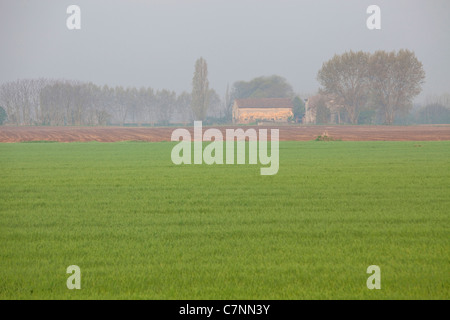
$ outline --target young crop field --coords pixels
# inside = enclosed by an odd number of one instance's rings
[[[280,170],[273,176],[260,176],[261,165],[174,165],[171,160],[172,142],[146,142],[0,143],[0,299],[365,299],[450,299],[450,229],[450,141],[402,142],[310,141],[280,141]],[[81,271],[81,290],[69,290],[66,285],[69,265],[78,265]],[[366,285],[369,265],[378,265],[381,271],[381,290],[369,290]]]

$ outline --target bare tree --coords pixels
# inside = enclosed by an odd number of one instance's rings
[[[225,107],[225,113],[226,121],[231,122],[232,120],[232,104],[231,93],[229,89],[229,84],[227,84],[227,86],[224,99]]]
[[[165,89],[157,92],[156,97],[156,109],[158,117],[157,123],[164,125],[168,125],[170,122],[172,116],[176,101],[176,93]]]
[[[47,82],[49,80],[41,79],[20,79],[15,81],[3,84],[0,88],[0,100],[5,107],[9,117],[9,122],[18,125],[30,125],[42,122],[41,121],[40,103],[39,102],[40,92]]]
[[[16,81],[17,87],[17,99],[18,103],[16,106],[18,110],[20,120],[19,124],[26,125],[30,125],[32,122],[31,107],[32,109],[31,102],[31,81],[25,79]]]
[[[40,100],[41,93],[43,89],[44,88],[48,85],[49,85],[55,82],[53,80],[42,78],[38,78],[40,79],[37,79],[32,82],[31,91],[31,103],[34,109],[33,120],[34,118],[34,124],[41,125],[43,124],[43,115]]]
[[[98,110],[101,106],[101,102],[102,98],[101,93],[101,89],[96,85],[92,83],[83,84],[83,89],[82,91],[86,98],[86,102],[84,114],[82,118],[82,124],[91,126],[99,124],[98,119]]]
[[[156,103],[157,103],[156,99],[156,95],[153,89],[149,87],[143,92],[142,101],[142,102],[147,121],[153,125],[157,122],[156,107],[157,109]]]
[[[334,96],[337,103],[343,106],[347,113],[351,123],[356,124],[361,109],[366,103],[368,99],[370,86],[370,78],[368,65],[370,55],[361,51],[357,52],[350,51],[340,55],[336,55],[330,60],[324,63],[317,76],[318,80],[323,87],[322,91],[327,94]]]
[[[442,93],[444,94],[436,95],[437,94],[431,95],[427,95],[425,99],[425,105],[438,104],[442,105],[448,108],[450,108],[450,94],[448,93]]]
[[[194,117],[193,114],[191,107],[191,94],[187,92],[182,92],[177,98],[176,105],[176,109],[178,116],[179,122],[185,123],[186,124],[192,122]]]
[[[42,117],[42,125],[64,125],[66,118],[66,111],[70,102],[68,100],[65,88],[67,84],[61,81],[57,81],[56,83],[46,86],[41,90],[40,97],[40,106]]]
[[[127,117],[129,109],[129,106],[127,102],[126,95],[126,90],[122,86],[118,86],[113,89],[114,90],[113,101],[113,107],[115,114],[115,115],[121,126],[123,126]]]
[[[220,97],[214,89],[210,89],[208,94],[209,96],[209,106],[207,116],[210,118],[217,119],[221,119],[225,117],[225,109],[220,98]]]
[[[136,88],[132,87],[131,88],[127,88],[126,93],[126,97],[127,103],[129,107],[129,113],[130,119],[132,123],[137,123],[141,124],[142,120],[142,110],[141,105],[139,101],[138,91]]]
[[[422,64],[416,57],[414,53],[408,50],[400,50],[398,53],[394,52],[377,51],[370,57],[371,91],[371,99],[373,104],[384,112],[385,124],[392,124],[397,113],[409,111],[412,106],[412,100],[422,91],[421,87],[424,82],[425,74]]]
[[[7,119],[7,115],[5,110],[1,105],[0,108],[0,125],[4,125],[3,124],[6,120]]]
[[[149,111],[148,109],[152,107],[153,93],[153,88],[148,88],[142,87],[135,90],[134,93],[134,105],[133,109],[134,109],[133,115],[136,119],[135,122],[140,126],[145,123],[149,123]]]
[[[17,90],[16,88],[15,82],[8,82],[0,85],[0,102],[5,109],[8,116],[8,123],[19,125],[19,118],[20,120],[16,107],[16,94]]]

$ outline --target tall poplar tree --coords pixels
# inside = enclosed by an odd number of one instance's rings
[[[207,78],[208,74],[208,70],[206,60],[201,57],[195,62],[195,70],[192,83],[192,95],[191,106],[195,119],[203,121],[206,117],[209,104],[209,82]]]

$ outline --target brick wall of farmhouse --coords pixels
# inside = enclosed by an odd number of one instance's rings
[[[240,108],[239,110],[238,123],[247,123],[252,122],[257,120],[272,121],[278,121],[283,122],[287,121],[289,117],[293,115],[291,108]]]

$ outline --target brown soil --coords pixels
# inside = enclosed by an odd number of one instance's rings
[[[268,129],[269,134],[271,129],[279,129],[280,140],[306,141],[315,139],[326,132],[328,136],[335,140],[352,141],[429,141],[450,140],[450,125],[393,126],[298,126],[265,126],[243,127],[228,126],[224,127],[215,127],[222,131],[225,137],[225,130],[229,128],[241,128],[245,130],[249,128],[260,129]],[[103,142],[126,141],[170,141],[172,132],[177,127],[154,127],[150,128],[138,127],[49,127],[1,126],[0,131],[0,142],[42,141],[76,142],[95,141]],[[192,135],[193,128],[188,128]],[[203,127],[204,130],[209,127]]]

